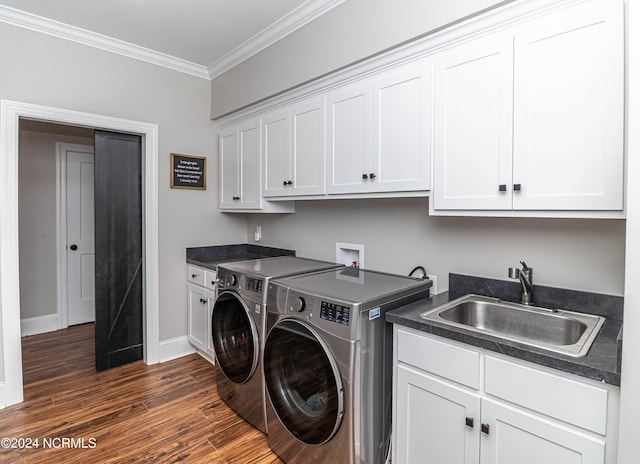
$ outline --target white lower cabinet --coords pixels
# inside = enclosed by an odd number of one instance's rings
[[[508,463],[529,464],[600,464],[605,463],[605,437],[595,437],[569,426],[550,420],[539,414],[518,408],[487,398],[483,398],[481,407],[482,411],[482,423],[487,433],[482,432],[480,462],[488,464]]]
[[[598,383],[522,361],[493,354],[480,349],[395,325],[393,435],[393,463],[471,464],[615,464],[617,456],[617,432],[619,393],[618,387]]]
[[[397,413],[394,422],[394,433],[395,437],[393,463],[429,463],[470,464],[477,463],[480,447],[480,436],[474,429],[479,428],[480,406],[480,395],[467,391],[403,365],[398,365],[397,370],[396,409]],[[466,426],[468,419],[472,425]]]
[[[213,362],[214,357],[214,353],[212,345],[210,324],[212,307],[215,301],[215,286],[216,272],[190,265],[188,267],[188,340],[204,357]]]

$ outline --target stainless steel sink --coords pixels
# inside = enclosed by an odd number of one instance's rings
[[[553,310],[502,301],[498,299],[471,294],[457,299],[420,315],[424,319],[489,335],[519,343],[575,357],[586,355],[605,320],[603,317],[571,311]]]

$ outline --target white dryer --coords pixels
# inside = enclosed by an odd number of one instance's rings
[[[429,295],[432,281],[354,268],[344,268],[274,280],[269,286],[267,305],[267,336],[264,348],[264,374],[267,393],[267,413],[268,441],[272,450],[288,463],[385,463],[390,445],[392,405],[392,326],[384,321],[387,311]]]
[[[287,256],[220,264],[217,268],[217,297],[212,310],[211,323],[212,344],[214,348],[218,394],[230,407],[248,422],[261,431],[266,433],[265,398],[264,381],[262,373],[262,350],[266,325],[266,293],[270,280],[275,277],[287,276],[326,269],[332,269],[343,266],[337,264],[309,259]]]

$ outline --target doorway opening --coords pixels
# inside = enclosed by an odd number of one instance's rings
[[[4,384],[0,384],[1,407],[23,401],[23,388],[20,328],[19,242],[18,169],[19,125],[20,119],[50,122],[87,128],[134,134],[142,136],[142,164],[143,168],[142,191],[142,230],[145,265],[142,278],[144,291],[142,296],[144,311],[144,359],[147,364],[158,363],[159,334],[158,309],[159,304],[158,267],[158,221],[157,150],[158,130],[157,125],[99,115],[37,105],[2,100],[0,105],[0,306],[2,321],[2,355],[4,362]]]

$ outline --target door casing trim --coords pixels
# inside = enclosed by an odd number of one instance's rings
[[[4,371],[4,398],[0,398],[0,408],[23,401],[22,361],[20,331],[18,199],[18,171],[19,119],[23,118],[141,135],[143,139],[143,188],[144,288],[143,306],[144,310],[144,359],[147,364],[159,363],[159,279],[158,236],[158,125],[154,124],[71,110],[6,100],[0,100],[0,317],[2,325],[2,355]]]

